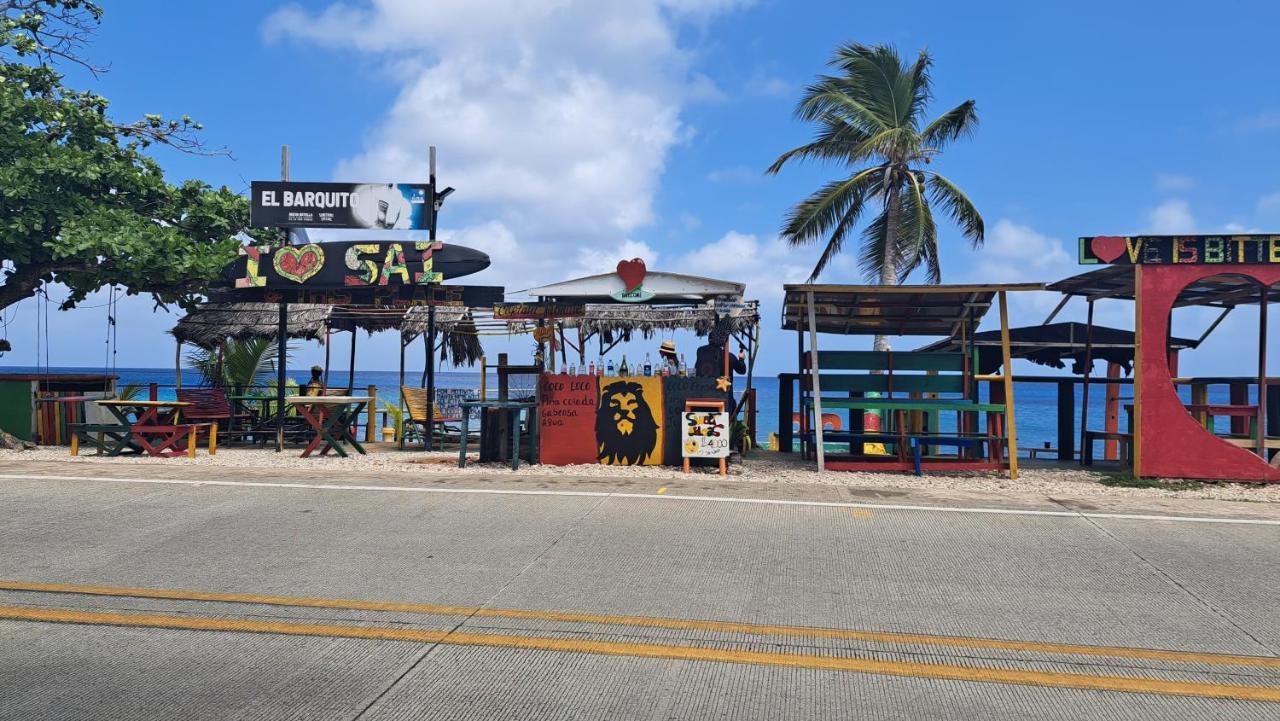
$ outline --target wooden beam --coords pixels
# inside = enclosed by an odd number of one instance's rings
[[[818,357],[817,332],[814,317],[814,299],[813,292],[808,292],[807,297],[810,340],[810,377],[813,399],[815,441],[819,473],[825,471],[825,459],[823,417],[820,384],[819,380],[820,372]]]
[[[1018,480],[1018,460],[1015,403],[1013,388],[1013,373],[1011,365],[1012,360],[1009,342],[1009,334],[1007,304],[1007,294],[1002,289],[999,293],[999,307],[1002,343],[1003,381],[1005,396],[1007,428],[1007,451],[1009,458],[1009,471],[1011,480]]]

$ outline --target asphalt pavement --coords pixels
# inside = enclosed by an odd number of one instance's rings
[[[497,492],[472,476],[439,489],[310,485],[279,477],[273,486],[207,467],[198,480],[229,485],[62,476],[0,469],[0,719],[431,719],[974,718],[1272,719],[1280,717],[1279,524],[1241,512],[1203,521],[1166,519],[1143,513],[1042,514],[1022,508],[917,507],[801,500],[672,497],[671,493]]]

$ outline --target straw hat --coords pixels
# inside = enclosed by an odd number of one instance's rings
[[[670,340],[664,340],[659,347],[659,354],[661,355],[675,357],[676,355],[676,347],[674,341]]]

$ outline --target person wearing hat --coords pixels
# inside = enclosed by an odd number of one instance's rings
[[[664,362],[669,375],[677,375],[679,371],[679,363],[675,343],[671,340],[665,340],[660,344],[659,353],[660,362]]]
[[[324,388],[323,375],[324,369],[318,365],[313,365],[310,370],[311,374],[311,378],[307,383],[305,387],[305,395],[310,396],[320,396],[324,394]]]
[[[726,347],[730,338],[730,332],[724,325],[719,325],[708,334],[708,343],[696,350],[695,375],[699,377],[717,378],[725,376],[725,367]],[[746,373],[746,352],[739,346],[738,354],[734,356],[728,356],[728,377],[731,382],[733,373]]]

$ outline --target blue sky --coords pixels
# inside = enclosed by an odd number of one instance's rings
[[[292,146],[294,180],[416,180],[425,174],[427,144],[439,145],[441,182],[458,188],[440,217],[445,238],[490,251],[495,265],[473,281],[518,288],[611,269],[617,260],[643,255],[651,268],[742,280],[765,305],[766,349],[758,368],[771,373],[793,366],[793,341],[777,330],[780,284],[806,277],[817,250],[784,248],[775,237],[786,208],[841,169],[799,165],[771,178],[761,173],[779,153],[806,140],[810,131],[790,114],[800,91],[841,42],[892,43],[908,55],[925,46],[934,56],[935,113],[974,97],[983,123],[974,138],[951,147],[936,167],[968,191],[987,220],[988,248],[973,254],[950,226],[942,227],[944,281],[1049,281],[1076,273],[1074,238],[1079,235],[1146,232],[1278,231],[1280,222],[1280,95],[1273,39],[1280,11],[1273,3],[1036,3],[885,3],[677,0],[524,2],[516,0],[249,2],[126,3],[107,1],[107,15],[89,54],[112,69],[99,79],[74,78],[111,98],[116,117],[187,113],[206,124],[205,141],[232,150],[233,159],[158,153],[172,181],[192,177],[244,191],[252,179],[278,178],[280,145]],[[122,305],[118,363],[122,366],[164,366],[172,356],[166,330],[176,319],[138,297]],[[101,366],[105,309],[88,307],[52,317],[50,359],[54,365]],[[1234,373],[1239,347],[1254,342],[1248,312],[1240,312],[1184,363],[1184,372]],[[29,300],[7,314],[14,350],[3,364],[33,365],[35,303]],[[361,366],[394,369],[396,338],[386,333],[361,341]],[[1037,323],[1056,300],[1047,296],[1016,301],[1014,322]],[[1099,304],[1099,321],[1130,326],[1131,305]],[[823,274],[827,282],[857,282],[856,265],[844,260]],[[1178,333],[1198,335],[1205,316],[1191,312],[1175,322]],[[523,342],[492,342],[491,351],[527,352]],[[322,356],[314,345],[302,351],[298,365]],[[693,336],[676,336],[677,344],[692,354]]]

